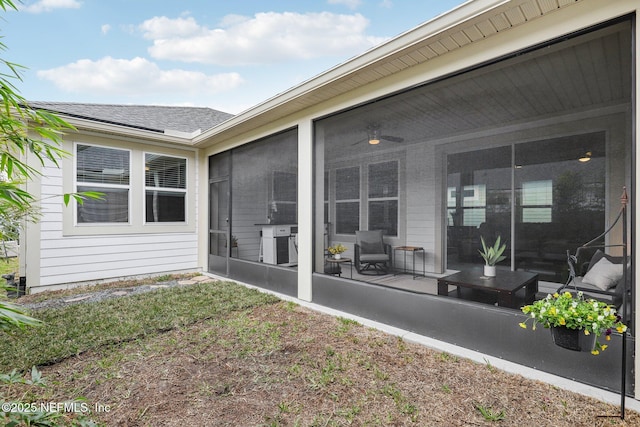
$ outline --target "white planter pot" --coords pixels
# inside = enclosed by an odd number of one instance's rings
[[[341,259],[341,254],[334,254],[333,257],[335,259]]]
[[[488,277],[495,277],[496,275],[496,267],[494,266],[484,265],[484,275]]]

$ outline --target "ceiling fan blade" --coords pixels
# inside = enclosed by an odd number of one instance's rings
[[[404,138],[400,137],[393,136],[387,135],[383,135],[382,134],[381,139],[388,140],[388,141],[400,143],[404,141]]]
[[[361,143],[367,141],[366,137],[365,139],[361,139],[351,144],[353,146]]]

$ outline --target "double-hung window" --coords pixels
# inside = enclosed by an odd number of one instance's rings
[[[186,222],[186,189],[187,159],[151,153],[145,153],[145,223]]]
[[[94,223],[129,223],[130,161],[131,152],[127,150],[83,144],[76,144],[76,191],[81,192],[91,191],[103,193],[101,200],[91,199],[85,200],[83,204],[77,203],[77,224]]]
[[[270,217],[273,223],[282,224],[293,224],[297,223],[297,173],[277,171],[273,171],[272,200],[270,207]]]
[[[355,234],[355,231],[360,229],[360,167],[353,167],[341,168],[336,170],[335,188],[336,200],[335,204],[336,214],[336,227],[335,232],[338,234]]]
[[[476,185],[466,185],[462,187],[461,194],[458,194],[458,189],[454,186],[448,188],[448,226],[468,226],[477,227],[486,221],[487,203],[487,189],[486,184],[478,184]]]
[[[370,164],[368,167],[368,230],[383,230],[385,235],[390,236],[398,236],[398,202],[399,198],[398,183],[399,170],[397,161],[386,162]]]
[[[552,223],[553,195],[553,191],[552,180],[540,180],[538,181],[530,181],[522,183],[522,223]]]

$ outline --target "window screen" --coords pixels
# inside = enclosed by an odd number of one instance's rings
[[[296,238],[297,230],[297,130],[293,129],[252,142],[232,150],[229,164],[231,193],[231,227],[232,255],[244,260],[285,264],[294,263],[297,258]],[[264,236],[263,233],[272,233],[275,229],[269,225],[288,225],[278,230],[278,236]],[[227,220],[226,215],[220,220]]]

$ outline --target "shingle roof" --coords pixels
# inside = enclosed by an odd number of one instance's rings
[[[69,116],[153,131],[162,132],[166,130],[193,133],[199,130],[204,131],[234,116],[233,115],[209,108],[201,107],[189,107],[101,104],[29,101],[29,107],[36,109],[41,109]]]

